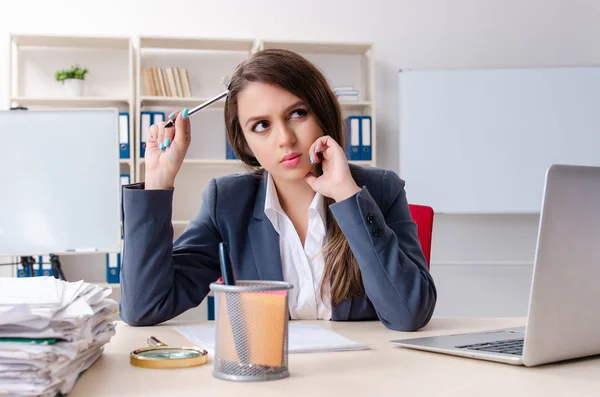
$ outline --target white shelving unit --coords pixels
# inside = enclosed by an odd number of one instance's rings
[[[258,50],[272,48],[285,48],[304,55],[321,69],[332,86],[352,86],[359,90],[358,102],[341,102],[344,115],[368,115],[372,117],[371,161],[351,161],[366,166],[377,166],[377,143],[375,105],[374,47],[368,43],[282,41],[278,40],[139,36],[132,38],[45,36],[11,35],[9,106],[44,107],[117,107],[130,113],[130,159],[120,160],[121,170],[130,173],[132,182],[145,180],[145,162],[141,155],[141,111],[163,111],[166,117],[173,111],[194,107],[222,91],[221,77],[230,76],[239,63]],[[211,177],[247,171],[240,161],[226,159],[223,111],[224,99],[192,117],[192,143],[177,179],[173,207],[173,225],[176,237],[182,233],[199,209],[202,191]],[[170,97],[144,95],[141,70],[146,67],[180,67],[188,70],[192,97]],[[86,66],[91,72],[86,77],[87,91],[85,97],[73,98],[63,96],[60,84],[54,82],[54,71],[76,63]],[[77,259],[69,268],[72,276],[106,284],[104,254],[101,263],[86,266],[90,256],[69,256],[69,261]]]
[[[20,106],[32,109],[39,108],[81,108],[114,107],[130,113],[129,131],[129,143],[133,142],[134,137],[135,83],[134,50],[132,37],[61,36],[11,35],[9,53],[9,108]],[[89,69],[84,83],[85,91],[83,97],[70,97],[59,83],[55,81],[54,73],[59,69],[66,68],[74,64],[79,64]],[[133,151],[129,159],[120,159],[122,171],[130,174],[133,181],[135,169]]]

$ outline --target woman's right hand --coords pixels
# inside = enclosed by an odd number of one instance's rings
[[[168,189],[173,188],[176,176],[183,162],[191,141],[191,128],[190,121],[188,117],[188,109],[184,109],[183,112],[174,112],[168,117],[175,120],[174,127],[165,128],[166,122],[152,125],[149,130],[145,153],[145,190],[160,189]]]

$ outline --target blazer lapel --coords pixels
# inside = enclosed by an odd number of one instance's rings
[[[253,217],[248,230],[249,237],[257,271],[261,280],[279,281],[283,281],[282,267],[279,240],[279,236],[270,221],[266,216],[264,212],[264,208],[266,195],[267,177],[266,171],[264,170],[256,196]]]

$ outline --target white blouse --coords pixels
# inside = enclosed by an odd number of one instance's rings
[[[317,192],[310,205],[308,213],[308,228],[304,248],[290,219],[281,208],[274,183],[269,173],[264,211],[279,235],[279,239],[283,276],[284,281],[293,285],[293,289],[289,290],[289,310],[291,319],[313,320],[317,319],[330,320],[331,314],[330,291],[327,287],[323,301],[320,296],[320,286],[324,269],[324,259],[321,250],[326,241],[326,217],[324,197]]]

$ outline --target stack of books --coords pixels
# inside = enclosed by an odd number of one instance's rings
[[[145,67],[141,69],[142,88],[144,96],[175,97],[192,97],[191,88],[187,69],[175,67],[157,68],[159,67]]]
[[[338,86],[336,87],[332,87],[333,91],[337,97],[339,101],[343,103],[350,102],[359,102],[359,91],[352,86]]]
[[[0,278],[0,362],[0,395],[21,396],[49,396],[65,395],[71,392],[79,376],[95,362],[103,353],[103,349],[115,333],[114,317],[117,312],[118,303],[108,297],[112,290],[108,288],[82,282],[67,282],[51,277],[30,277],[28,278]]]

